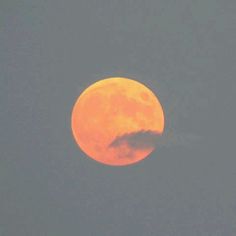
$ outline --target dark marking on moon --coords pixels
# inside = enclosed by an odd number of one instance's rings
[[[143,130],[139,131],[130,133],[123,134],[125,135],[118,136],[110,143],[108,147],[111,148],[115,148],[120,147],[124,145],[128,145],[131,148],[137,150],[142,150],[151,149],[156,147],[160,141],[161,134],[157,132],[149,130]]]
[[[147,93],[143,92],[140,94],[140,95],[143,100],[146,101],[149,99],[149,95]]]

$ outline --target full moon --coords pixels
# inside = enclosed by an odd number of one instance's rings
[[[130,165],[138,162],[148,157],[150,153],[154,151],[157,143],[164,130],[164,113],[161,105],[156,95],[147,87],[143,84],[132,79],[116,77],[99,80],[83,91],[74,104],[71,117],[71,125],[73,136],[77,144],[86,155],[94,160],[107,165],[118,166]]]

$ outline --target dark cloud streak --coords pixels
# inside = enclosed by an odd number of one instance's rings
[[[159,142],[160,140],[161,134],[157,132],[149,130],[142,130],[137,132],[127,133],[125,134],[116,138],[110,143],[109,148],[113,148],[118,147],[124,144],[126,144],[130,147],[134,149],[144,149],[155,148]]]

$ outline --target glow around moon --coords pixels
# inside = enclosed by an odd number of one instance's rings
[[[155,148],[158,141],[164,130],[164,113],[161,105],[158,99],[152,91],[140,82],[126,78],[115,77],[101,80],[93,84],[83,91],[76,101],[72,110],[71,123],[72,132],[76,142],[83,152],[93,159],[104,164],[116,166],[121,166],[135,163],[147,157]]]

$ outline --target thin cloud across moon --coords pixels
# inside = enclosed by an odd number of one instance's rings
[[[76,142],[83,152],[93,159],[104,164],[116,166],[121,166],[135,163],[147,157],[156,147],[164,129],[164,113],[161,105],[157,97],[151,90],[141,83],[131,79],[125,78],[115,77],[101,80],[93,84],[83,91],[76,101],[72,110],[71,123],[72,132]]]
[[[139,150],[143,150],[151,148],[155,148],[158,143],[160,139],[161,134],[160,133],[148,130],[147,131],[143,130],[135,132],[134,132],[122,135],[123,136],[119,136],[113,140],[109,147],[112,148],[118,147],[124,144],[127,144],[130,148]]]

